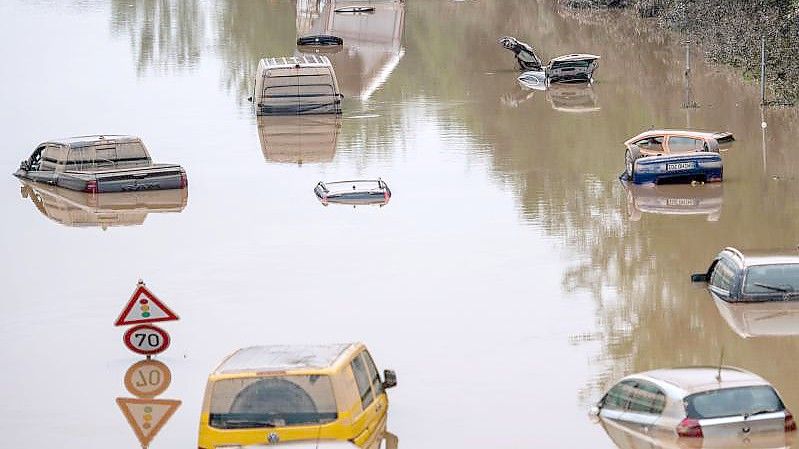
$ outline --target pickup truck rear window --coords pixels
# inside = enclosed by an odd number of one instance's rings
[[[691,395],[684,399],[687,416],[696,419],[705,419],[756,414],[754,413],[776,412],[784,410],[784,406],[780,398],[770,385],[729,388],[708,391]]]
[[[228,429],[314,425],[328,423],[337,420],[337,409],[329,375],[288,375],[250,378],[225,379],[214,382],[210,404],[210,425],[215,428]]]

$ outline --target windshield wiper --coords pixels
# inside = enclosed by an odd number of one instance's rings
[[[788,288],[761,283],[753,283],[753,285],[775,291],[786,293],[791,293],[795,290]]]
[[[272,421],[256,420],[237,420],[223,420],[223,423],[226,428],[238,428],[257,427],[261,427],[272,428],[277,427]]]
[[[767,409],[762,409],[750,413],[746,413],[743,415],[747,418],[753,416],[770,413],[774,413],[782,411],[783,410]]]

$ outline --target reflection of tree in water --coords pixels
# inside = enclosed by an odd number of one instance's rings
[[[216,46],[222,60],[223,68],[223,82],[226,88],[236,94],[240,103],[244,104],[251,88],[257,64],[261,58],[269,56],[285,56],[294,55],[296,36],[295,7],[293,3],[286,1],[265,3],[261,0],[219,0],[215,6],[215,28],[217,33]]]
[[[717,363],[721,347],[725,348],[725,362],[751,369],[774,381],[790,401],[799,401],[799,388],[789,383],[799,362],[772,364],[773,354],[789,354],[799,349],[798,338],[761,338],[744,341],[729,329],[704,290],[694,288],[687,280],[691,272],[704,269],[717,250],[730,244],[745,247],[789,247],[796,244],[795,230],[799,229],[799,186],[759,177],[726,181],[723,212],[719,223],[708,223],[702,217],[648,216],[638,223],[627,221],[624,193],[616,178],[622,167],[622,139],[652,125],[670,127],[685,126],[683,46],[648,25],[595,16],[575,26],[573,16],[557,14],[543,2],[528,4],[504,2],[500,5],[478,3],[459,9],[451,4],[426,5],[422,12],[409,2],[406,41],[408,53],[387,88],[413,92],[415,77],[431,80],[424,85],[443,103],[456,99],[473,99],[444,118],[452,123],[463,123],[478,140],[490,141],[492,166],[497,173],[517,186],[521,213],[526,220],[561,240],[575,259],[562,278],[565,292],[589,291],[596,306],[597,331],[573,340],[596,340],[601,346],[593,382],[581,393],[585,400],[597,397],[608,382],[630,372],[665,366]],[[511,55],[494,45],[499,30],[544,48],[545,55],[604,48],[596,92],[603,104],[602,113],[589,115],[558,113],[536,97],[513,108],[504,107],[501,98],[515,87]],[[734,129],[739,141],[725,157],[726,172],[748,177],[760,155],[751,153],[749,143],[760,143],[759,119],[745,94],[730,95],[731,84],[720,75],[694,70],[696,91],[715,113],[694,118],[695,126]],[[770,152],[790,166],[796,166],[799,160],[778,149],[799,138],[799,132],[786,117],[771,125],[781,137],[769,137]],[[446,33],[441,33],[436,17],[451,17]],[[623,45],[634,35],[636,46]],[[469,54],[467,59],[452,54]]]
[[[136,59],[137,72],[141,74],[148,70],[164,71],[174,69],[191,68],[198,62],[205,43],[205,6],[197,2],[176,0],[111,0],[111,31],[116,36],[127,35]]]

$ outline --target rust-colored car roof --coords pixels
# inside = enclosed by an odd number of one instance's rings
[[[714,135],[718,134],[714,132],[691,130],[661,129],[651,129],[643,132],[625,141],[625,146],[635,141],[646,137],[663,135],[672,136],[688,137],[705,140],[715,139]]]

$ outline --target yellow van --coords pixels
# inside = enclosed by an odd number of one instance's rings
[[[198,447],[202,449],[231,448],[242,446],[260,446],[300,440],[348,440],[363,448],[378,445],[385,431],[388,402],[385,390],[396,385],[396,374],[390,370],[385,370],[382,381],[372,358],[364,345],[360,343],[288,346],[259,346],[240,349],[225,359],[209,377],[204,398],[200,422]]]

